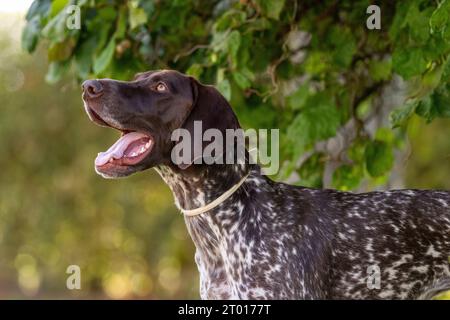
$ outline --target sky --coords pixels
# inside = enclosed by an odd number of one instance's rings
[[[32,2],[32,0],[0,0],[0,13],[3,12],[11,13],[14,12],[24,12],[28,9]]]

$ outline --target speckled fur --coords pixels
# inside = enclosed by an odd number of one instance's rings
[[[195,208],[210,202],[235,183],[250,169],[251,174],[239,190],[217,208],[198,216],[185,217],[187,228],[197,248],[195,258],[200,274],[200,291],[202,299],[403,299],[426,298],[450,287],[450,271],[448,257],[450,253],[450,193],[445,191],[400,190],[359,194],[329,190],[308,189],[275,182],[260,174],[258,166],[214,165],[191,171],[183,171],[171,166],[160,166],[158,170],[175,195],[177,207]],[[380,289],[369,289],[367,285],[367,268],[374,265],[379,266],[381,273]]]

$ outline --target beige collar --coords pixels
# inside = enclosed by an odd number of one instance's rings
[[[249,173],[243,177],[239,182],[229,189],[224,193],[213,201],[206,205],[198,208],[189,210],[181,209],[185,216],[189,216],[190,217],[198,215],[206,212],[218,206],[219,205],[231,196],[245,181],[249,175],[251,173]]]

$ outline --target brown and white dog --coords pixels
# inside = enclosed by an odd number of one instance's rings
[[[250,164],[174,164],[170,155],[175,142],[171,140],[171,133],[178,128],[193,130],[194,121],[202,121],[203,130],[214,128],[221,131],[240,128],[239,123],[231,107],[218,91],[178,72],[165,70],[140,73],[133,81],[125,82],[106,79],[84,81],[83,86],[83,97],[85,108],[91,120],[99,125],[116,129],[122,132],[122,136],[108,151],[99,154],[95,162],[95,170],[105,178],[124,177],[136,172],[154,167],[173,191],[176,204],[182,210],[201,208],[215,201],[234,186],[239,185],[227,198],[202,214],[185,217],[186,225],[197,249],[195,258],[201,275],[201,298],[208,299],[395,299],[428,298],[442,291],[450,289],[450,193],[446,191],[401,190],[360,194],[304,188],[275,182],[261,174],[258,166]],[[370,283],[373,276],[378,277],[378,282]]]

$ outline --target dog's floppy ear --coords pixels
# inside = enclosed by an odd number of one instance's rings
[[[203,142],[203,135],[206,130],[211,129],[217,129],[222,133],[222,137],[225,138],[225,129],[237,129],[241,127],[231,107],[225,98],[221,95],[219,91],[212,86],[204,85],[195,79],[191,77],[190,78],[192,88],[193,104],[191,111],[184,122],[182,128],[189,132],[190,142],[190,156],[183,155],[183,159],[191,159],[187,162],[177,161],[177,165],[182,169],[186,169],[193,164],[197,163],[203,156],[202,152],[207,145],[211,143],[210,141]],[[225,147],[225,139],[221,145]],[[201,129],[199,128],[201,124]]]

